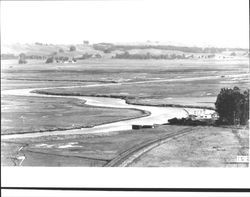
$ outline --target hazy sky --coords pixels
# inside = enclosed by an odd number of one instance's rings
[[[82,43],[83,39],[92,42],[144,42],[148,40],[155,41],[179,43],[187,45],[217,46],[236,47],[249,47],[249,21],[248,0],[136,0],[96,1],[49,1],[17,2],[13,1],[9,2],[1,2],[1,39],[2,43],[11,43],[15,42],[26,43],[40,42],[49,43]]]

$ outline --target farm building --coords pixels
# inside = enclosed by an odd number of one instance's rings
[[[211,112],[210,110],[202,109],[198,109],[194,110],[192,114],[189,114],[189,118],[193,119],[191,120],[207,119],[211,119],[215,120],[219,118],[218,114],[215,112]]]
[[[132,129],[134,130],[135,129],[143,129],[154,128],[158,125],[132,125]]]

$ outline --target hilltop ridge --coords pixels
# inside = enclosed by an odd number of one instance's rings
[[[3,45],[1,48],[1,59],[17,59],[20,53],[24,53],[28,59],[45,59],[52,56],[56,56],[76,58],[84,59],[89,58],[107,58],[130,59],[176,59],[199,58],[211,58],[215,57],[215,54],[220,54],[225,57],[230,56],[243,56],[249,57],[249,53],[248,49],[238,48],[228,48],[206,47],[167,45],[163,43],[157,42],[133,43],[98,43],[90,44],[87,40],[81,44],[72,45],[60,44],[49,44],[36,42],[31,44],[22,44],[18,43],[9,45]],[[74,49],[70,50],[73,45]]]

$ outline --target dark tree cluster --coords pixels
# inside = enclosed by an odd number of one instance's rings
[[[222,88],[218,96],[215,104],[217,113],[219,114],[219,122],[220,124],[231,125],[236,125],[238,124],[245,125],[248,123],[249,117],[249,90],[246,90],[242,93],[238,87],[234,87],[233,89],[227,88]]]
[[[64,62],[69,60],[69,57],[63,56],[56,56],[55,58],[56,62]]]
[[[48,57],[41,55],[28,55],[27,54],[26,59],[35,59],[40,60],[45,59]]]
[[[131,54],[126,51],[126,52],[120,54],[116,54],[113,58],[118,59],[187,59],[191,57],[184,56],[186,55],[184,54],[180,55],[176,54],[168,54],[170,55],[166,54],[156,55],[148,53],[144,54]]]

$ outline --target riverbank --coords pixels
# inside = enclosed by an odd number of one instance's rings
[[[125,100],[126,103],[132,105],[146,106],[161,107],[166,107],[185,108],[193,108],[204,109],[215,110],[215,108],[213,107],[203,106],[195,105],[191,105],[171,104],[162,104],[142,103],[139,98],[134,97],[130,96],[116,95],[96,94],[91,94],[73,93],[66,93],[60,92],[62,93],[53,92],[49,91],[45,89],[46,90],[35,90],[31,92],[34,93],[45,95],[49,95],[66,96],[73,96],[92,97],[97,97],[112,98],[116,98]],[[177,98],[171,98],[174,99],[179,99]]]

